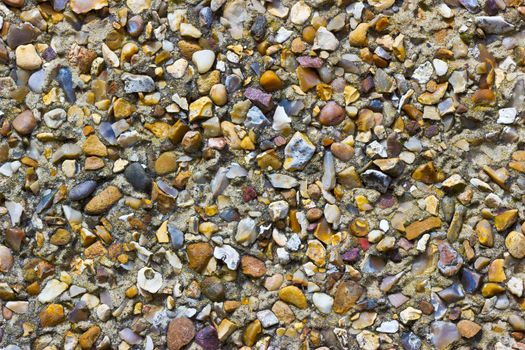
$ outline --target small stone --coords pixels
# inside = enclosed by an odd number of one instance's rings
[[[213,117],[213,105],[212,101],[208,96],[204,96],[191,103],[189,106],[189,119],[191,123],[197,120],[210,118]]]
[[[286,286],[279,291],[279,298],[285,302],[293,305],[301,309],[306,309],[308,307],[306,298],[301,290],[295,286]]]
[[[10,249],[3,245],[0,245],[0,272],[2,272],[6,273],[10,271],[14,263],[14,259],[10,250]]]
[[[34,45],[29,44],[27,45],[21,45],[17,47],[15,52],[16,58],[16,62],[17,66],[23,69],[28,70],[35,70],[40,68],[42,64],[42,60],[37,53]]]
[[[498,232],[502,232],[506,230],[512,226],[516,221],[518,217],[518,210],[514,209],[510,210],[508,210],[503,212],[495,217],[494,220],[494,224]]]
[[[214,104],[221,106],[225,105],[228,101],[228,94],[226,88],[223,84],[216,84],[211,87],[210,92],[210,97]]]
[[[450,322],[438,321],[434,321],[431,325],[431,337],[433,345],[439,350],[443,350],[448,349],[450,345],[459,340],[461,336],[457,329],[456,325]]]
[[[86,198],[92,193],[93,193],[97,186],[97,182],[92,180],[88,180],[81,183],[73,187],[69,192],[69,199],[73,201],[78,201]]]
[[[212,67],[215,60],[215,54],[213,51],[209,50],[201,50],[194,52],[192,56],[192,61],[197,67],[198,72],[201,74],[208,72],[211,68]]]
[[[283,85],[282,81],[277,75],[274,71],[268,70],[261,75],[260,81],[259,81],[261,86],[265,91],[270,92],[271,92],[282,89]]]
[[[302,25],[307,21],[311,14],[311,8],[303,1],[298,1],[291,7],[289,16],[292,23],[298,25]]]
[[[182,348],[191,342],[195,336],[195,328],[192,321],[185,317],[177,318],[172,320],[169,324],[166,338],[167,346],[169,350],[178,350]]]
[[[327,294],[323,293],[314,293],[312,297],[313,304],[314,304],[319,311],[323,313],[328,314],[330,313],[334,302],[333,298]]]
[[[285,154],[284,169],[292,171],[302,169],[309,161],[315,153],[315,144],[314,146],[307,136],[299,132],[296,132],[285,147]]]
[[[116,186],[110,185],[103,190],[91,199],[86,205],[84,209],[87,214],[92,215],[98,215],[103,213],[107,211],[117,202],[122,198],[122,194]]]
[[[251,347],[252,346],[256,343],[257,339],[262,332],[262,327],[261,322],[257,319],[256,319],[247,326],[244,332],[243,337],[243,343],[247,346]]]
[[[515,28],[512,24],[507,22],[502,16],[479,16],[474,18],[477,26],[482,29],[488,34],[499,34],[506,33],[511,31]]]
[[[180,35],[182,36],[189,37],[197,39],[201,37],[202,35],[201,31],[191,24],[189,23],[181,23],[180,26]]]
[[[417,320],[421,318],[422,312],[421,310],[416,309],[412,307],[409,307],[400,312],[400,319],[402,323],[407,324],[408,322]]]
[[[343,108],[333,101],[329,101],[322,109],[319,115],[319,121],[322,125],[327,126],[334,126],[340,124],[345,118],[346,114]]]
[[[497,123],[500,124],[506,124],[506,125],[514,123],[517,115],[517,111],[516,109],[511,107],[512,108],[504,108],[499,110],[498,112],[498,116]]]
[[[442,274],[449,277],[455,275],[463,265],[463,258],[459,254],[448,242],[443,242],[438,245],[440,256],[438,264],[438,268]]]
[[[270,310],[263,310],[258,312],[257,313],[257,318],[261,323],[263,328],[267,328],[275,325],[279,323],[279,320],[274,313]]]
[[[483,219],[476,224],[475,230],[478,236],[478,239],[481,244],[488,247],[493,247],[494,243],[493,233],[492,230],[492,226],[488,220]]]
[[[334,312],[339,314],[343,314],[350,310],[356,303],[366,290],[357,283],[353,281],[342,281],[338,286],[335,293],[334,298],[334,303],[333,308]]]
[[[511,231],[505,239],[505,245],[508,251],[513,257],[517,259],[521,259],[525,257],[525,235],[516,231]]]
[[[212,276],[213,277],[208,277],[203,280],[200,285],[202,292],[206,297],[212,301],[219,302],[224,301],[225,297],[225,288],[223,283],[218,277]]]
[[[199,272],[202,272],[206,267],[209,261],[213,255],[213,248],[209,243],[201,242],[199,243],[195,243],[189,244],[187,248],[188,264],[189,268]]]
[[[370,26],[368,23],[359,23],[355,29],[351,31],[349,35],[349,39],[350,45],[359,47],[363,47],[367,45],[368,43],[367,33]]]
[[[266,267],[263,261],[251,256],[246,255],[241,258],[241,267],[242,273],[252,278],[260,278],[264,276],[266,272]]]
[[[510,292],[514,295],[518,297],[520,297],[523,295],[524,283],[522,279],[512,276],[507,283],[507,287]]]
[[[481,329],[481,326],[474,322],[467,320],[462,320],[458,322],[457,326],[458,330],[462,337],[467,338],[472,338],[478,334]]]
[[[174,172],[177,168],[177,155],[173,152],[169,151],[163,153],[159,156],[155,162],[155,172],[160,175],[163,175],[168,174]]]
[[[15,130],[21,135],[29,135],[34,130],[37,125],[37,121],[33,114],[32,110],[27,110],[17,115],[17,117],[13,120],[12,125]]]
[[[124,89],[126,93],[151,92],[155,91],[155,84],[154,80],[150,77],[146,75],[139,75],[127,73],[122,74],[122,79],[124,82]]]
[[[356,339],[360,347],[360,349],[367,350],[375,350],[379,349],[380,345],[380,337],[375,334],[369,331],[365,330],[364,329],[361,333],[357,334]]]
[[[88,350],[92,349],[95,343],[100,335],[102,329],[98,326],[92,326],[79,337],[78,340],[80,346],[82,350]]]
[[[40,323],[42,327],[53,327],[61,323],[65,320],[64,309],[63,305],[57,304],[50,304],[43,309],[39,314]]]
[[[212,326],[207,326],[200,330],[195,336],[195,342],[203,348],[203,350],[216,350],[220,348],[220,342],[218,336],[217,330]]]
[[[317,30],[312,49],[315,50],[319,50],[332,51],[336,50],[339,45],[339,42],[333,33],[332,33],[324,27],[321,27]]]
[[[140,163],[135,162],[128,165],[124,171],[124,175],[127,181],[132,185],[135,190],[143,192],[148,192],[151,190],[152,182],[151,178],[146,172]]]
[[[70,0],[70,4],[72,11],[78,14],[81,14],[86,13],[92,10],[98,10],[109,5],[107,0]]]
[[[91,156],[106,157],[108,154],[106,146],[104,145],[96,135],[90,135],[83,144],[82,149],[85,154]]]
[[[405,234],[406,239],[412,240],[417,238],[423,234],[435,229],[441,227],[441,219],[435,216],[428,217],[430,218],[419,221],[414,222],[406,227]]]

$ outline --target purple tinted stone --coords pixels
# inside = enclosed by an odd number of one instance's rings
[[[436,124],[434,124],[426,128],[424,133],[426,138],[431,138],[439,133],[439,126]]]
[[[469,269],[464,268],[462,269],[461,278],[461,282],[466,292],[471,294],[475,292],[478,288],[480,284],[481,279],[481,275]]]
[[[402,334],[401,339],[401,346],[402,344],[404,350],[418,350],[422,347],[422,342],[420,338],[415,334],[411,332],[406,332]]]
[[[92,180],[88,180],[81,183],[75,186],[70,190],[69,195],[69,199],[73,201],[78,201],[86,198],[95,190],[97,186],[97,182]]]
[[[497,15],[499,11],[499,7],[497,5],[496,0],[487,0],[485,3],[484,9],[487,14],[491,16]]]
[[[440,256],[438,264],[438,268],[442,274],[449,277],[455,275],[463,265],[463,259],[454,249],[448,242],[443,242],[438,245]]]
[[[49,46],[43,51],[42,56],[42,58],[48,62],[53,60],[56,59],[57,55],[56,53],[51,46]]]
[[[260,108],[265,111],[268,111],[272,109],[273,105],[272,95],[264,92],[261,90],[256,88],[250,87],[245,90],[244,96],[249,99]]]
[[[477,0],[459,0],[460,4],[464,7],[471,13],[478,13],[480,10],[480,6]]]
[[[59,12],[64,10],[68,2],[68,0],[53,0],[53,8],[55,11],[59,11]]]
[[[397,200],[396,199],[393,195],[389,194],[385,194],[381,196],[378,203],[378,206],[383,209],[389,208],[396,204]]]
[[[118,332],[120,333],[119,334],[120,338],[124,340],[127,343],[131,345],[136,345],[141,343],[143,339],[139,336],[129,328],[125,328]]]
[[[207,326],[198,332],[195,337],[195,342],[199,345],[205,350],[215,350],[219,348],[220,344],[217,332],[213,326]]]
[[[317,57],[302,56],[297,58],[298,63],[302,66],[306,68],[320,68],[323,66],[324,62],[321,58]]]
[[[459,301],[459,300],[463,299],[465,295],[461,286],[459,283],[455,283],[450,286],[444,289],[437,293],[440,298],[448,304]]]
[[[24,45],[33,42],[38,36],[40,31],[29,23],[25,23],[20,25],[10,25],[9,30],[7,37],[7,43],[10,48],[14,49],[21,45]]]
[[[354,247],[344,253],[342,256],[343,261],[351,263],[354,263],[358,261],[360,257],[360,249],[356,247]]]

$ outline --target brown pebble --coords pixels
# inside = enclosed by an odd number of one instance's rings
[[[327,126],[334,126],[340,124],[344,120],[345,116],[345,112],[343,108],[333,101],[329,101],[322,109],[319,115],[319,121],[322,125]]]
[[[195,243],[189,244],[187,248],[188,262],[188,266],[192,269],[201,272],[205,269],[209,261],[213,255],[213,250],[212,246],[208,243],[204,242]]]
[[[191,342],[195,335],[195,328],[191,320],[185,317],[177,318],[171,321],[168,328],[167,335],[167,346],[169,350],[178,350],[182,348]]]
[[[35,128],[37,124],[37,121],[33,114],[32,110],[26,110],[18,115],[13,121],[12,124],[13,128],[21,135],[29,135]]]
[[[255,278],[259,278],[265,275],[266,271],[266,267],[264,262],[254,257],[246,255],[241,258],[241,265],[242,273],[250,277]]]

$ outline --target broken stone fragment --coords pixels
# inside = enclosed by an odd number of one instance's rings
[[[284,169],[292,171],[302,169],[309,161],[315,153],[315,147],[311,141],[309,140],[307,136],[299,132],[296,132],[285,147],[285,155],[286,157],[283,165]]]

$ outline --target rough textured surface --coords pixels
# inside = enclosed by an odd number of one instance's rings
[[[525,349],[525,224],[525,3],[521,0],[209,0],[205,1],[129,0],[0,0],[0,349],[120,349],[266,349],[371,350],[484,349]]]

